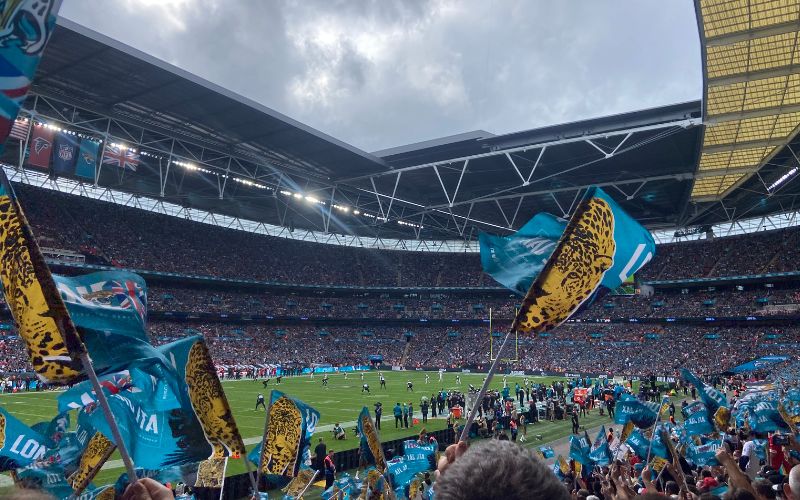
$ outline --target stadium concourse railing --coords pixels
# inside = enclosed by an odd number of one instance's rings
[[[251,491],[251,483],[247,473],[226,477],[223,487],[223,498],[229,499],[248,498]],[[353,470],[361,466],[359,448],[349,450],[337,451],[334,445],[335,453],[333,457],[337,472]],[[418,435],[411,435],[404,438],[381,443],[388,460],[403,453],[403,441],[410,439],[416,439]],[[455,432],[451,429],[438,430],[426,433],[435,437],[439,444],[440,451],[443,451],[445,447],[455,441]],[[261,491],[277,489],[277,484],[269,482],[263,475],[260,486]],[[219,498],[219,489],[209,491],[207,498]],[[202,491],[200,496],[196,498],[206,498],[206,492]],[[216,497],[212,496],[216,491]],[[323,479],[318,476],[317,480]]]

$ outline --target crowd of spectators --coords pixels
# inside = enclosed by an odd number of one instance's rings
[[[388,318],[487,318],[490,307],[497,316],[509,318],[514,313],[514,305],[520,300],[513,295],[505,295],[501,298],[468,298],[438,294],[423,298],[412,293],[400,298],[392,298],[387,294],[374,294],[363,296],[332,296],[322,293],[315,295],[279,294],[260,292],[210,290],[201,288],[151,287],[148,294],[150,310],[163,311],[229,313],[252,315],[305,317]]]
[[[385,251],[311,243],[267,236],[195,222],[114,204],[17,184],[16,190],[37,236],[44,245],[89,254],[104,263],[128,268],[276,282],[378,286],[495,286],[482,275],[478,254],[472,253],[423,254],[400,251]],[[420,272],[420,261],[425,265],[425,272]]]
[[[80,252],[90,258],[107,264],[138,269],[295,283],[377,286],[498,286],[495,282],[481,272],[479,255],[472,253],[429,253],[366,249],[303,242],[229,229],[19,184],[16,189],[37,235],[44,245]],[[742,275],[795,270],[800,244],[800,227],[735,236],[659,245],[654,259],[637,277],[641,280],[690,278]]]
[[[472,254],[447,254],[382,251],[298,242],[197,223],[112,204],[20,185],[16,187],[39,240],[50,246],[78,251],[96,260],[121,267],[292,283],[406,286],[494,285],[480,270],[479,256]],[[444,328],[436,326],[413,328],[366,325],[361,319],[486,318],[492,307],[497,331],[503,331],[519,300],[516,296],[476,297],[436,294],[337,296],[324,292],[312,295],[158,285],[149,290],[150,311],[214,312],[272,316],[352,319],[348,326],[277,326],[257,324],[150,322],[149,329],[153,342],[159,344],[192,334],[204,335],[218,364],[362,364],[372,355],[381,355],[386,364],[420,367],[486,366],[500,339],[490,337],[486,326]],[[708,328],[674,325],[666,327],[641,324],[584,322],[569,324],[537,339],[522,339],[504,357],[515,359],[506,368],[556,372],[575,371],[635,375],[656,369],[665,374],[674,373],[680,366],[694,366],[699,372],[720,370],[765,354],[794,354],[800,335],[796,328]],[[653,279],[754,273],[792,268],[792,260],[785,256],[796,251],[800,230],[789,229],[743,236],[659,246],[657,258],[638,277]],[[797,289],[756,289],[657,294],[651,297],[606,296],[576,317],[582,320],[622,317],[740,316],[768,312],[771,305],[800,304]],[[0,338],[0,371],[20,371],[28,366],[19,341],[8,335]]]

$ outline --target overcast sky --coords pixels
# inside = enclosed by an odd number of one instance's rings
[[[250,98],[364,150],[371,151],[478,129],[498,134],[701,98],[701,65],[696,24],[692,0],[584,0],[368,1],[174,0],[64,0],[61,15]]]

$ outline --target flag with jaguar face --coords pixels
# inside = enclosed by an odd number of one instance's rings
[[[525,296],[512,326],[514,330],[525,332],[543,332],[556,327],[565,321],[585,304],[591,303],[597,293],[615,289],[653,258],[655,251],[655,243],[650,233],[629,216],[612,198],[599,188],[594,187],[589,189],[565,228],[556,246],[541,271],[531,267],[534,278]]]

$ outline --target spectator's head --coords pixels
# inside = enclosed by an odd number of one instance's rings
[[[435,495],[438,500],[453,500],[479,498],[503,498],[509,500],[521,499],[568,500],[570,496],[567,490],[552,473],[547,466],[529,450],[507,441],[489,440],[473,446],[451,464],[435,483]]]
[[[785,497],[790,500],[800,500],[800,465],[795,465],[791,470],[789,474],[788,483],[785,483],[783,489]]]

